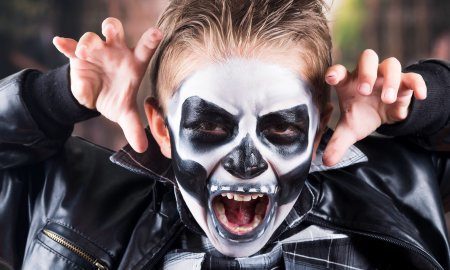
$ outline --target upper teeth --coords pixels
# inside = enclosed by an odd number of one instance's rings
[[[237,186],[220,186],[216,185],[212,184],[214,185],[210,185],[210,190],[211,192],[222,191],[234,191],[241,192],[260,193],[274,193],[278,190],[276,186],[262,186],[258,188],[253,187]]]
[[[259,197],[263,197],[263,194],[253,194],[249,195],[230,193],[222,193],[221,195],[222,197],[226,197],[229,199],[233,199],[236,201],[249,201],[253,199],[257,199]]]

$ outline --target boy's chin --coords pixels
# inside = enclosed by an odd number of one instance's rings
[[[219,231],[215,227],[209,215],[207,221],[207,229],[205,232],[213,246],[221,253],[227,256],[234,257],[247,257],[252,255],[258,252],[269,240],[274,230],[274,225],[272,221],[266,229],[258,238],[247,241],[243,241],[227,239],[220,235]]]

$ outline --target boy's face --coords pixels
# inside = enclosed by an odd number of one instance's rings
[[[212,64],[195,72],[183,82],[180,88],[168,102],[167,119],[171,140],[171,151],[176,178],[182,195],[189,209],[216,249],[225,255],[240,257],[252,255],[261,249],[291,210],[303,186],[310,167],[313,149],[313,144],[319,121],[319,113],[313,102],[309,86],[301,78],[288,68],[256,60],[246,59],[231,59],[224,63]]]

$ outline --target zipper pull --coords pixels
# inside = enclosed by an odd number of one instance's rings
[[[95,261],[94,264],[97,268],[99,270],[108,270],[108,268],[98,261]]]

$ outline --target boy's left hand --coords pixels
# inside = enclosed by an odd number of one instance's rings
[[[330,66],[326,74],[326,82],[335,88],[338,96],[341,116],[334,133],[324,152],[323,161],[325,165],[332,166],[339,162],[349,147],[358,141],[368,136],[383,124],[391,124],[403,120],[408,116],[409,108],[413,94],[416,99],[422,100],[426,98],[427,91],[425,83],[421,75],[414,73],[402,73],[399,61],[394,58],[389,58],[379,63],[377,54],[372,50],[365,50],[361,55],[356,69],[351,73],[341,65]]]

